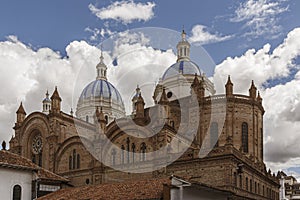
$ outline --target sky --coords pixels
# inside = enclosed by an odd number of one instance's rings
[[[175,48],[183,27],[192,46],[191,57],[212,80],[219,75],[225,83],[227,75],[231,76],[235,93],[246,94],[253,79],[263,99],[263,105],[266,111],[264,117],[264,137],[265,163],[273,171],[281,170],[300,178],[300,121],[300,64],[300,1],[294,0],[247,0],[243,1],[223,0],[212,0],[208,1],[190,0],[185,1],[171,0],[160,1],[152,0],[145,1],[129,0],[118,1],[90,0],[39,1],[35,0],[22,1],[12,0],[3,0],[0,7],[0,85],[0,140],[8,141],[14,133],[12,128],[16,118],[15,112],[22,101],[27,113],[41,110],[41,104],[47,89],[51,94],[56,85],[62,98],[63,111],[68,112],[76,107],[76,99],[85,85],[94,80],[96,76],[95,66],[99,61],[101,45],[108,70],[108,78],[120,91],[128,113],[130,109],[130,99],[137,84],[142,85],[142,93],[149,96],[146,100],[147,106],[151,106],[151,96],[155,84],[169,66],[176,61]],[[214,83],[218,92],[224,92],[224,84]]]

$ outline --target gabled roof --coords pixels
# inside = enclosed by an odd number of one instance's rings
[[[35,164],[28,159],[16,154],[10,152],[5,150],[0,150],[0,167],[15,169],[20,170],[28,170],[37,172],[38,178],[44,180],[59,181],[64,182],[68,182],[69,180],[56,174],[45,169]]]
[[[98,200],[116,200],[120,199],[125,200],[160,200],[163,196],[163,188],[164,184],[171,184],[170,178],[164,178],[160,179],[154,179],[124,182],[95,185],[86,186],[73,188],[68,188],[60,190],[39,198],[39,200],[71,200],[69,199],[75,200],[79,199]]]

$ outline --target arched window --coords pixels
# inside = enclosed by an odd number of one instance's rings
[[[40,152],[39,155],[38,165],[41,167],[42,165],[42,152]]]
[[[81,155],[77,154],[77,169],[81,168],[80,167],[80,156]]]
[[[234,177],[234,186],[237,186],[237,173],[235,171],[233,175]]]
[[[241,189],[243,184],[241,183],[243,183],[242,178],[242,174],[241,176],[240,174],[239,179],[240,182],[239,183]]]
[[[174,127],[174,121],[170,121],[170,125],[173,129]]]
[[[130,163],[130,140],[128,136],[126,143],[127,143],[127,163]]]
[[[34,153],[32,156],[32,162],[35,163],[36,163],[36,155]]]
[[[145,161],[146,159],[146,151],[147,147],[145,143],[143,142],[141,145],[141,161]]]
[[[69,170],[79,169],[80,167],[80,154],[78,154],[76,153],[76,149],[73,149],[73,150],[70,156],[69,157]]]
[[[111,152],[112,158],[112,165],[115,165],[116,163],[116,150],[114,149],[113,148]]]
[[[72,168],[72,156],[70,154],[69,159],[69,170],[73,169]]]
[[[135,153],[135,149],[136,147],[134,143],[132,143],[132,148],[131,146],[132,150],[132,163],[136,162],[135,161],[135,155],[134,157]]]
[[[246,177],[246,190],[248,190],[248,177]]]
[[[243,122],[242,125],[242,148],[243,152],[248,153],[248,124],[245,122]]]
[[[74,170],[76,166],[76,151],[74,148],[73,153],[73,164],[72,165]]]
[[[89,116],[86,116],[86,122],[89,122]]]
[[[21,197],[22,189],[20,185],[15,185],[13,188],[13,200],[21,200]]]
[[[219,146],[218,145],[218,124],[216,122],[212,122],[210,129],[210,143],[212,148],[215,147]]]
[[[125,148],[123,144],[121,147],[121,163],[124,164],[124,154]]]
[[[107,125],[108,123],[108,117],[109,116],[105,115],[105,121]]]

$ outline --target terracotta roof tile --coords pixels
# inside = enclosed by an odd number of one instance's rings
[[[69,199],[76,200],[116,200],[120,199],[125,200],[144,200],[146,199],[150,200],[161,199],[163,195],[163,184],[171,184],[170,178],[165,178],[163,179],[155,179],[134,181],[126,182],[105,184],[86,186],[82,187],[70,188],[63,189],[39,198],[38,200],[71,200]]]
[[[68,182],[68,179],[65,178],[60,176],[41,167],[31,162],[32,161],[28,159],[19,155],[15,154],[5,150],[0,150],[0,168],[1,166],[3,167],[19,169],[28,170],[37,171],[38,175],[39,178],[49,180],[60,181],[64,182]]]

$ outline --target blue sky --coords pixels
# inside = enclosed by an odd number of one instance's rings
[[[283,169],[295,174],[299,174],[300,158],[300,148],[297,142],[300,138],[300,74],[299,70],[300,56],[300,1],[294,0],[282,0],[278,1],[264,0],[249,0],[245,1],[221,0],[202,1],[196,0],[181,1],[173,0],[156,1],[152,0],[144,1],[132,0],[116,1],[68,0],[60,1],[56,0],[46,1],[29,0],[25,1],[6,0],[1,2],[0,11],[0,82],[3,86],[0,92],[0,133],[0,139],[8,140],[13,134],[12,128],[15,118],[14,113],[20,102],[24,102],[27,113],[36,110],[40,110],[40,103],[46,89],[52,90],[57,84],[64,101],[63,107],[67,113],[74,104],[71,97],[74,86],[79,73],[83,77],[93,77],[95,72],[94,67],[98,61],[100,51],[97,46],[115,33],[123,33],[123,43],[115,48],[116,56],[137,47],[144,50],[138,54],[141,60],[136,60],[128,54],[118,61],[123,67],[110,70],[110,79],[116,86],[118,78],[133,71],[132,65],[142,65],[141,61],[157,60],[153,64],[164,66],[148,72],[146,68],[141,71],[146,75],[140,75],[140,81],[147,77],[149,73],[153,74],[153,79],[160,77],[162,73],[174,60],[174,53],[167,51],[163,54],[158,50],[146,48],[143,42],[147,43],[146,39],[139,35],[139,44],[123,45],[124,41],[132,38],[126,30],[148,27],[161,28],[161,41],[168,40],[171,32],[178,31],[178,39],[183,26],[196,53],[192,54],[192,59],[197,62],[201,62],[202,57],[197,54],[202,46],[215,63],[216,67],[203,70],[212,77],[218,74],[225,78],[230,74],[234,84],[235,92],[247,94],[248,87],[253,78],[264,99],[265,115],[265,150],[267,166],[275,170]],[[130,85],[119,84],[120,93],[125,95],[135,89],[136,81]],[[114,58],[111,54],[106,53],[106,61],[109,66]],[[168,50],[168,46],[160,44],[154,47]],[[88,82],[76,81],[83,85]],[[139,79],[135,77],[131,80]]]
[[[282,6],[288,6],[288,11],[280,14],[278,18],[278,23],[281,27],[280,34],[282,34],[273,40],[273,35],[264,34],[258,37],[243,37],[243,34],[252,28],[241,28],[245,22],[230,22],[230,19],[234,17],[234,10],[239,7],[241,2],[231,0],[217,1],[219,0],[206,1],[190,0],[186,2],[178,1],[153,1],[155,4],[153,11],[155,15],[151,20],[138,22],[136,19],[133,23],[123,24],[114,20],[102,20],[96,17],[90,10],[88,6],[92,4],[99,8],[109,6],[112,1],[94,1],[68,0],[60,1],[56,0],[50,1],[19,1],[14,0],[1,2],[0,11],[0,39],[3,40],[9,35],[16,35],[23,42],[31,45],[36,48],[41,47],[49,47],[60,52],[65,56],[65,47],[71,42],[75,40],[86,40],[93,43],[100,41],[89,41],[91,34],[85,28],[103,28],[105,23],[109,23],[109,28],[114,31],[123,31],[127,29],[142,27],[162,27],[180,31],[183,25],[188,33],[194,25],[199,24],[206,25],[211,32],[218,32],[223,35],[234,35],[234,38],[221,43],[206,45],[206,49],[217,63],[229,56],[241,55],[247,48],[260,48],[264,43],[269,43],[275,46],[281,42],[287,33],[299,24],[300,12],[299,14],[300,5],[296,0],[292,1],[282,2]],[[219,51],[220,47],[226,51]],[[148,2],[146,1],[134,1],[137,2]],[[230,48],[230,52],[225,50]]]

